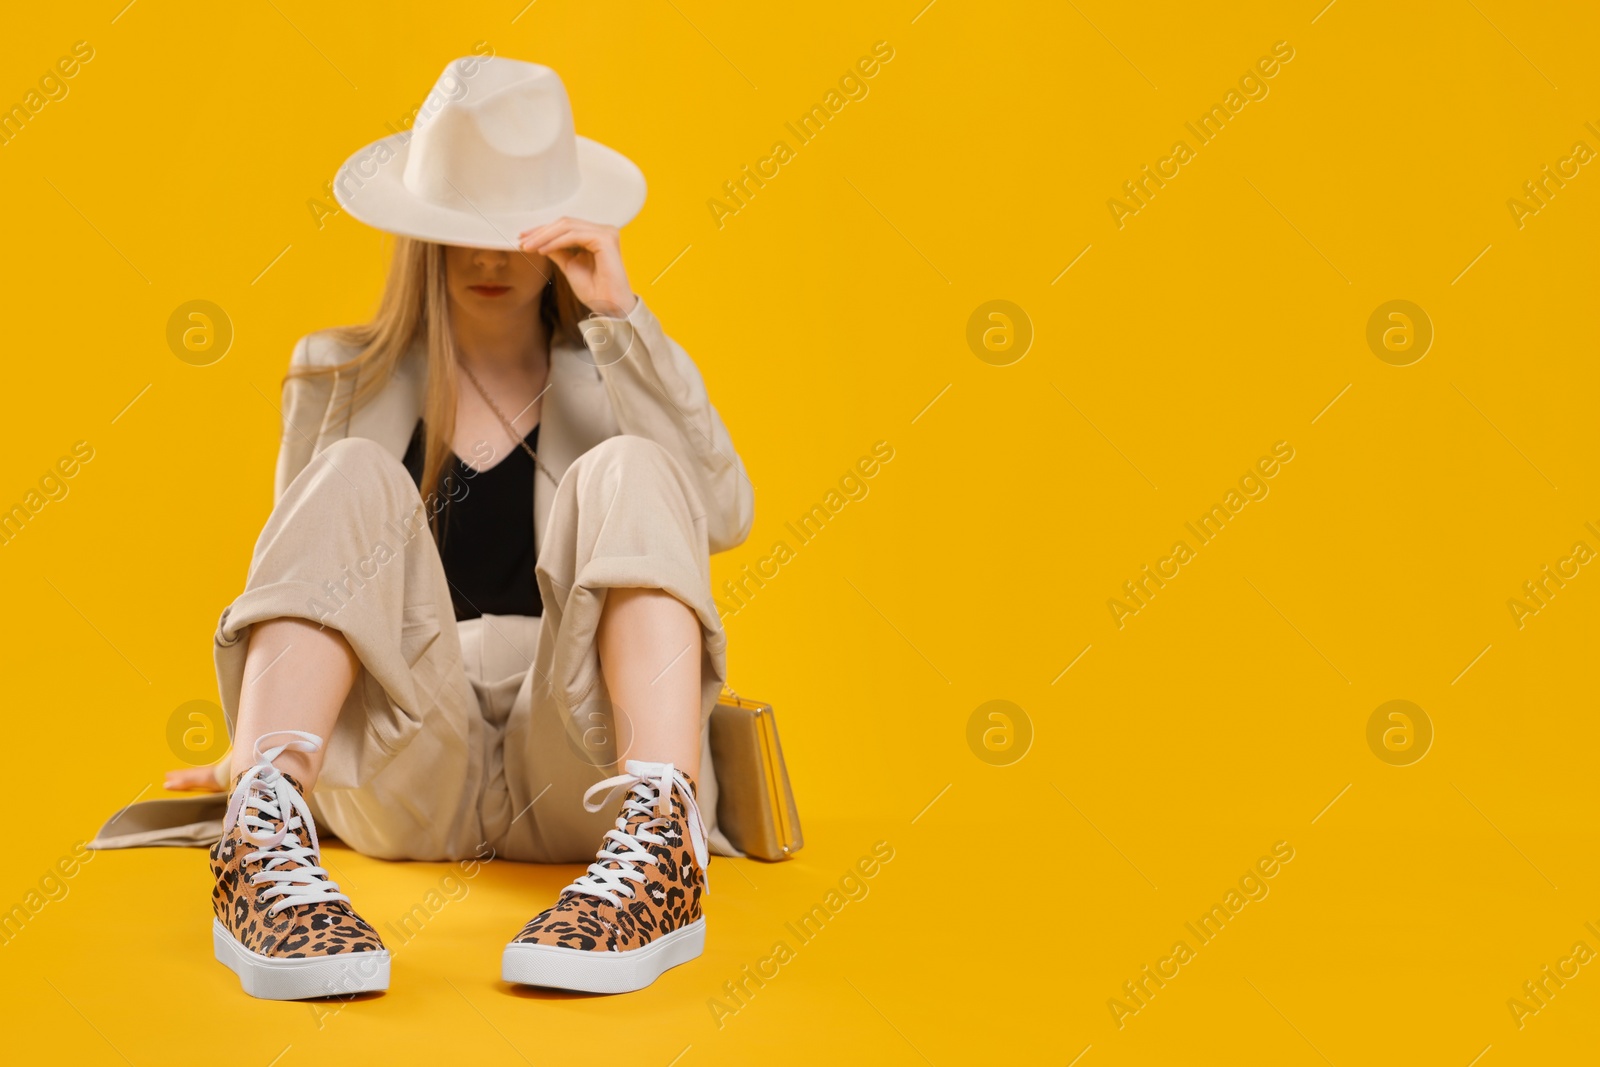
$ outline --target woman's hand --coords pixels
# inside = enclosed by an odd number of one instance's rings
[[[547,255],[563,273],[578,299],[600,316],[626,317],[637,302],[625,272],[620,251],[620,232],[618,228],[575,218],[564,217],[549,223],[524,231],[519,235],[522,251]]]
[[[227,756],[218,764],[169,770],[164,778],[164,787],[167,791],[176,792],[196,791],[205,792],[223,792],[225,788],[227,761]]]

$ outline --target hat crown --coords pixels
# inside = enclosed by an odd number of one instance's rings
[[[414,121],[402,183],[415,196],[443,206],[488,213],[535,211],[564,201],[577,191],[580,181],[575,130],[568,96],[559,75],[548,67],[502,57],[471,57],[451,62],[444,70]]]
[[[548,67],[504,57],[467,56],[449,63],[420,108],[411,127],[376,140],[348,157],[334,178],[333,193],[339,205],[356,220],[389,232],[422,241],[467,247],[516,250],[521,232],[566,215],[620,228],[636,216],[647,197],[644,175],[632,161],[613,149],[576,133],[567,92],[558,74]]]

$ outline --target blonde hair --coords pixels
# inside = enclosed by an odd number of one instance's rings
[[[457,353],[450,324],[450,306],[446,275],[446,245],[397,235],[386,281],[376,315],[367,323],[329,330],[335,340],[358,351],[354,357],[336,365],[291,367],[287,377],[354,376],[356,384],[334,417],[345,418],[376,396],[387,383],[400,360],[419,336],[424,339],[427,355],[426,389],[423,408],[424,456],[421,489],[424,495],[436,491],[451,451],[458,388]],[[591,312],[574,294],[564,275],[551,263],[551,282],[544,287],[538,310],[552,347],[558,340],[581,340],[580,321]],[[432,523],[439,509],[429,508]]]

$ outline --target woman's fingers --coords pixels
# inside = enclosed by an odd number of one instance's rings
[[[210,766],[178,768],[167,772],[164,782],[164,788],[169,791],[196,791],[217,792],[221,791],[214,768]]]
[[[553,249],[580,247],[592,253],[598,253],[608,248],[616,249],[619,244],[619,232],[616,228],[580,219],[564,217],[550,223],[524,231],[519,237],[524,248],[547,254]]]
[[[520,236],[523,248],[547,256],[566,277],[581,302],[602,313],[623,315],[634,302],[623,265],[620,249],[620,230],[616,227],[572,217],[563,217],[546,224],[523,231]]]
[[[607,249],[608,244],[602,235],[575,231],[557,233],[541,239],[532,247],[542,254],[549,255],[558,250],[581,250],[593,254],[599,254]]]
[[[607,231],[616,232],[616,228],[582,219],[571,217],[562,217],[547,223],[524,230],[519,236],[526,237],[530,235],[536,235],[546,237],[558,230],[578,229],[598,233]]]

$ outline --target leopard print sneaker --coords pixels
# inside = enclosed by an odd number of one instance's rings
[[[213,935],[215,957],[237,974],[246,993],[262,999],[291,1000],[385,990],[389,983],[390,957],[376,932],[352,910],[348,899],[320,866],[320,853],[314,822],[297,780],[273,767],[272,761],[285,750],[316,751],[322,739],[301,731],[279,731],[265,735],[255,743],[256,763],[236,777],[222,837],[209,851],[215,881]],[[296,738],[263,752],[263,739],[291,734]]]
[[[708,851],[692,778],[668,764],[628,760],[622,775],[599,782],[585,793],[585,809],[595,812],[625,790],[626,796],[614,829],[608,830],[596,861],[565,890],[555,905],[533,918],[504,950],[501,975],[507,982],[597,993],[619,993],[645,988],[665,971],[701,955],[706,934],[700,899],[707,886]],[[608,796],[591,806],[589,797],[604,791]]]

